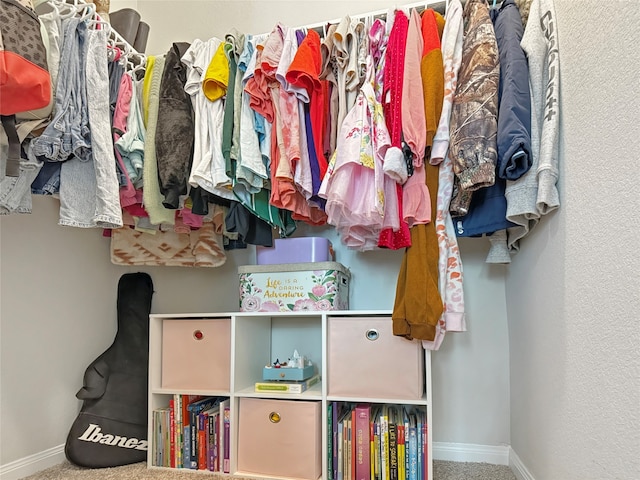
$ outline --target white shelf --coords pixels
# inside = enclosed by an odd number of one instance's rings
[[[238,461],[242,441],[239,437],[240,399],[262,399],[266,401],[299,401],[316,402],[320,404],[321,417],[319,425],[322,469],[320,480],[327,480],[328,458],[328,429],[327,406],[333,402],[389,404],[424,407],[428,425],[427,443],[429,464],[427,480],[432,480],[432,445],[431,362],[430,352],[423,350],[418,341],[410,342],[395,336],[396,342],[405,342],[413,353],[407,357],[411,361],[424,358],[424,378],[415,378],[416,385],[424,385],[421,395],[381,395],[360,391],[357,395],[338,393],[335,378],[344,374],[357,363],[359,369],[385,357],[385,351],[375,351],[366,358],[343,365],[330,359],[330,344],[335,350],[337,343],[331,341],[331,336],[344,327],[361,322],[364,329],[367,321],[380,325],[391,325],[391,311],[359,311],[245,312],[158,314],[150,314],[149,365],[149,441],[148,464],[150,468],[167,470],[169,468],[153,465],[153,409],[167,407],[173,395],[221,396],[230,398],[230,474],[214,473],[224,475],[257,478],[290,478],[283,475],[275,475],[268,471],[259,473],[242,471]],[[168,388],[162,385],[163,325],[164,320],[214,320],[230,321],[230,352],[229,391],[195,385],[184,388]],[[322,381],[301,394],[274,392],[255,392],[255,383],[262,380],[262,368],[277,357],[283,358],[295,349],[311,359]],[[182,471],[206,475],[212,471],[184,469]],[[373,381],[381,377],[374,371],[364,377]],[[363,336],[359,334],[353,344],[363,341]],[[364,342],[364,346],[371,348],[371,344]],[[298,480],[309,477],[294,477]],[[390,362],[396,362],[395,356]]]

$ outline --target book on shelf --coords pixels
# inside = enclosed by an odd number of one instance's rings
[[[380,424],[380,452],[381,456],[380,471],[382,480],[390,480],[389,459],[389,446],[388,413],[388,405],[383,405],[381,409],[379,418]]]
[[[170,438],[169,453],[170,459],[169,463],[172,468],[176,468],[176,438],[175,405],[175,398],[171,398],[169,401],[169,413],[170,427],[169,425],[170,433],[169,431]]]
[[[198,438],[199,414],[203,411],[213,407],[220,402],[220,397],[206,397],[189,404],[188,409],[190,416],[189,426],[190,428],[190,450],[189,463],[187,464],[185,457],[185,468],[198,469],[198,459],[199,455],[198,446]]]
[[[381,455],[380,424],[379,420],[381,407],[380,405],[375,405],[372,409],[371,415],[373,427],[373,447],[372,454],[374,458],[374,473],[372,479],[375,480],[382,480],[381,467]]]
[[[211,431],[211,420],[219,411],[219,403],[211,408],[202,412],[199,414],[198,435],[198,470],[212,470],[211,453],[212,444]]]
[[[370,441],[369,437],[370,427],[370,418],[371,406],[368,404],[357,404],[354,410],[355,414],[355,480],[370,480]]]
[[[223,458],[222,456],[223,464],[223,473],[230,473],[230,400],[226,399],[225,401],[221,402],[220,407],[220,414],[222,418],[223,426],[222,434],[223,434],[224,439]]]
[[[182,395],[181,408],[182,412],[181,419],[181,437],[180,441],[181,449],[181,457],[178,466],[181,468],[190,468],[191,444],[191,434],[189,405],[192,403],[202,399],[203,397],[199,395]]]
[[[334,405],[332,402],[328,402],[327,405],[327,464],[327,480],[334,480],[333,473],[333,411]]]
[[[423,417],[420,411],[416,409],[417,426],[416,430],[417,438],[417,474],[418,480],[423,480],[422,474],[423,470],[423,460],[422,453],[423,455],[422,442],[422,433]]]
[[[296,393],[301,393],[307,390],[312,386],[320,382],[320,375],[318,374],[305,380],[299,381],[291,381],[267,380],[255,383],[255,392],[261,392]]]
[[[394,406],[388,406],[388,424],[389,446],[389,476],[390,480],[399,480],[399,470],[397,449],[398,443],[397,431],[398,421],[398,409]]]
[[[408,437],[409,463],[408,480],[418,480],[418,453],[417,426],[417,422],[415,413],[409,413],[409,433]]]

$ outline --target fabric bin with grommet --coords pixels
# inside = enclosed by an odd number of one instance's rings
[[[253,475],[295,479],[316,480],[322,475],[322,414],[320,401],[285,400],[243,397],[239,399],[239,407],[237,475]]]
[[[218,391],[227,392],[230,388],[231,369],[230,365],[231,351],[231,318],[208,318],[206,319],[164,319],[162,327],[162,388]]]
[[[362,397],[386,399],[424,399],[424,351],[420,342],[393,335],[391,316],[351,317],[329,316],[327,328],[327,383],[329,396],[348,397]]]

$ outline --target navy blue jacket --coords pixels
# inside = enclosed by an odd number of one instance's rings
[[[531,151],[531,107],[528,63],[524,52],[520,44],[524,30],[519,9],[513,0],[505,0],[499,9],[491,11],[499,52],[500,70],[498,125],[497,139],[498,149],[498,161],[497,174],[502,178],[508,180],[516,180],[529,170],[532,164]]]
[[[490,10],[499,52],[500,72],[497,139],[498,158],[494,185],[474,191],[468,214],[453,219],[457,236],[479,236],[514,226],[506,217],[507,205],[505,195],[506,180],[516,180],[530,169],[532,163],[531,152],[531,109],[528,65],[525,54],[520,45],[523,33],[521,16],[517,6],[513,0],[505,0],[499,9]]]

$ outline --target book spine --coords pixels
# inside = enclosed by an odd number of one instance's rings
[[[337,463],[337,476],[338,480],[344,480],[343,470],[344,440],[344,422],[339,422],[337,436],[337,449],[338,453],[337,458],[338,462]]]
[[[201,470],[206,468],[206,434],[205,425],[207,421],[207,415],[201,412],[198,416],[198,433],[197,446],[198,450],[197,465],[197,469]]]
[[[327,407],[327,433],[328,431],[327,440],[327,480],[334,480],[333,473],[333,425],[333,404],[330,402],[328,402]]]
[[[176,466],[176,459],[175,454],[176,450],[175,435],[176,437],[175,406],[175,399],[171,398],[169,401],[169,463],[170,467],[175,468]]]
[[[183,428],[184,433],[183,436],[184,439],[183,444],[183,468],[190,468],[191,445],[190,436],[191,429],[189,424],[186,424]]]
[[[417,434],[416,427],[410,425],[409,430],[409,480],[418,480],[417,469]]]
[[[381,455],[381,476],[382,480],[390,480],[389,473],[389,446],[388,423],[388,417],[383,414],[380,418],[380,429],[381,449],[380,447]]]
[[[219,452],[220,438],[220,416],[218,412],[214,417],[214,427],[215,431],[214,444],[214,471],[219,472],[220,470],[219,458],[220,458]]]
[[[405,479],[409,479],[409,426],[408,419],[405,418],[404,429],[404,442],[405,458],[405,462],[404,471]]]
[[[190,412],[190,458],[188,468],[193,469],[197,469],[197,453],[198,455],[197,446],[197,413],[194,408]]]
[[[179,394],[174,394],[175,406],[175,441],[176,445],[175,450],[176,464],[176,468],[182,468],[182,437],[183,433],[182,426],[182,406],[183,396]]]
[[[355,408],[351,409],[350,432],[350,480],[355,480],[356,453],[356,427]]]
[[[223,473],[230,473],[230,408],[227,404],[224,408],[224,446],[223,469]]]
[[[344,446],[344,466],[343,468],[345,480],[351,480],[351,417],[349,414],[344,421],[345,425],[344,429],[345,431]]]
[[[332,402],[333,407],[332,414],[333,419],[332,424],[333,450],[333,457],[332,461],[333,475],[334,480],[337,480],[338,476],[337,470],[338,470],[337,442],[338,424],[339,413],[338,402]]]
[[[207,470],[213,471],[214,459],[214,441],[215,431],[214,424],[215,414],[213,414],[208,416],[207,421]]]
[[[427,432],[428,427],[426,423],[426,417],[422,425],[422,456],[423,462],[422,460],[423,472],[423,479],[426,480],[428,479],[428,462],[427,464],[428,456]]]
[[[369,426],[369,446],[370,468],[370,475],[369,480],[375,480],[375,422],[370,417]]]
[[[404,424],[398,422],[397,429],[397,439],[398,447],[397,445],[398,461],[398,478],[401,480],[405,480],[406,476],[405,471],[405,453],[404,430]]]
[[[375,454],[374,463],[374,480],[382,480],[381,471],[381,452],[380,429],[380,425],[379,421],[376,416],[376,420],[374,424],[374,456]]]
[[[356,441],[355,472],[355,480],[370,480],[370,441],[369,437],[370,427],[370,405],[357,405],[355,409],[355,437]]]
[[[255,391],[258,392],[273,392],[271,391],[286,393],[301,393],[307,390],[306,385],[302,383],[298,384],[271,383],[270,383],[263,382],[255,384]]]
[[[418,414],[418,422],[416,431],[417,441],[417,476],[418,480],[423,480],[422,473],[423,473],[422,466],[423,461],[422,460],[422,453],[423,455],[422,446],[422,422]]]
[[[398,480],[398,466],[397,443],[397,425],[394,423],[389,423],[388,427],[389,437],[389,476],[390,480]]]

